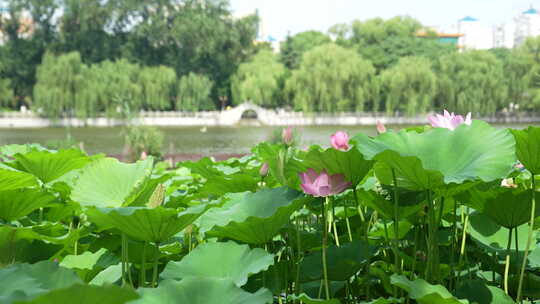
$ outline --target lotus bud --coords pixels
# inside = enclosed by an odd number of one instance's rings
[[[282,134],[282,138],[283,142],[287,145],[291,145],[293,141],[293,132],[292,127],[289,126],[289,127],[283,129]]]
[[[143,151],[140,156],[140,160],[146,160],[148,157],[147,153],[145,152],[147,151]]]
[[[337,132],[331,136],[331,146],[337,150],[341,150],[345,151],[349,149],[349,138],[347,133],[342,131]]]
[[[387,131],[385,125],[381,122],[378,119],[376,126],[376,127],[378,134],[381,134],[386,132]]]
[[[268,163],[263,163],[263,164],[260,169],[259,172],[260,176],[262,177],[266,177],[268,174],[269,168]]]

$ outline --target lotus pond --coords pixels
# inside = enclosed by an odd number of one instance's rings
[[[150,158],[133,163],[123,163],[100,154],[90,156],[77,149],[53,151],[36,144],[0,146],[0,303],[187,303],[191,304],[340,303],[420,303],[424,304],[455,303],[531,303],[540,298],[540,249],[537,245],[540,209],[536,204],[537,175],[540,171],[540,128],[532,127],[522,130],[495,128],[482,121],[440,115],[428,126],[392,131],[380,126],[378,136],[334,134],[327,150],[313,144],[308,150],[296,148],[290,129],[283,129],[283,142],[276,144],[263,142],[253,147],[249,156],[217,162],[209,158],[173,165]]]

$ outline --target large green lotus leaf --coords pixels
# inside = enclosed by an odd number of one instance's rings
[[[323,300],[325,299],[314,299],[310,297],[304,293],[303,293],[299,295],[291,295],[290,294],[289,299],[293,301],[303,301],[300,303],[311,304],[340,304],[341,302],[337,299]]]
[[[119,281],[122,275],[122,267],[121,263],[118,263],[118,264],[110,266],[107,268],[98,273],[89,283],[90,284],[96,285],[113,284],[118,281]]]
[[[301,192],[285,187],[264,189],[254,193],[250,192],[238,193],[229,195],[229,199],[221,208],[214,208],[210,210],[200,218],[199,223],[200,231],[210,236],[221,237],[228,238],[252,244],[262,244],[271,240],[288,221],[292,213],[306,203],[306,198]]]
[[[147,288],[139,289],[141,294],[141,298],[129,304],[169,304],[178,303],[201,304],[263,304],[272,303],[272,294],[266,289],[261,289],[255,293],[249,293],[236,286],[233,282],[227,279],[207,278],[199,278],[192,277],[181,280],[183,281],[167,280],[161,282],[158,288]]]
[[[25,189],[20,189],[4,191],[0,191],[0,219],[2,219],[9,222],[20,218],[27,215],[35,210],[46,206],[56,198],[51,194],[38,189],[27,188]]]
[[[393,151],[404,157],[416,157],[421,163],[421,167],[427,170],[441,173],[446,184],[455,183],[459,184],[465,181],[479,179],[485,181],[490,181],[507,176],[516,160],[515,151],[515,140],[508,130],[495,128],[484,122],[475,120],[471,125],[462,124],[453,131],[443,128],[434,128],[422,133],[418,133],[414,131],[386,132],[374,138],[370,138],[362,134],[353,137],[357,143],[357,147],[367,159],[374,159],[386,151]],[[425,185],[425,178],[421,177],[418,181]],[[408,176],[412,178],[415,173],[412,170]],[[386,156],[383,161],[387,161],[391,158]]]
[[[93,269],[96,264],[100,259],[103,255],[107,253],[107,249],[101,248],[100,250],[94,253],[89,251],[83,253],[78,255],[69,255],[65,256],[60,265],[67,268],[74,269]]]
[[[444,178],[441,173],[433,170],[427,170],[423,168],[420,159],[414,156],[402,156],[397,151],[387,150],[382,152],[373,158],[379,161],[374,167],[375,174],[377,178],[382,184],[389,185],[394,185],[394,180],[393,179],[395,174],[398,187],[414,190],[438,189],[444,187]]]
[[[355,242],[343,244],[340,248],[332,245],[327,248],[327,259],[328,279],[334,281],[346,281],[365,265],[377,252],[377,248],[366,244],[364,241],[353,241]],[[322,251],[317,251],[312,254],[304,258],[301,264],[300,271],[300,278],[302,282],[318,280],[322,279]]]
[[[65,230],[66,234],[62,234],[63,225],[59,224],[45,224],[40,226],[39,225],[28,227],[16,227],[4,225],[5,226],[0,226],[0,249],[7,249],[11,241],[26,239],[27,240],[40,240],[55,244],[69,244],[75,241],[79,237],[79,233],[74,229],[69,232]]]
[[[103,229],[115,227],[130,237],[136,240],[160,243],[167,240],[191,224],[205,212],[212,205],[200,205],[189,208],[184,211],[180,212],[175,209],[160,207],[155,208],[139,207],[99,208],[88,208],[86,212],[90,219]]]
[[[128,205],[134,200],[137,195],[142,189],[147,179],[150,175],[152,171],[153,160],[151,158],[132,164],[128,164],[122,163],[115,159],[109,158],[104,158],[95,161],[86,166],[77,181],[71,193],[71,199],[85,206],[108,207],[118,207]]]
[[[391,283],[407,291],[410,298],[416,300],[420,304],[468,304],[469,300],[460,300],[455,297],[442,285],[432,285],[422,279],[417,279],[412,281],[401,275],[395,274],[391,276]]]
[[[464,204],[474,208],[474,209],[487,215],[493,219],[498,224],[507,228],[514,228],[528,222],[530,219],[531,210],[532,190],[510,188],[497,186],[495,187],[487,187],[480,185],[469,190],[462,198],[467,198],[463,200]],[[536,215],[540,216],[540,210],[536,209]]]
[[[530,171],[534,174],[540,174],[540,127],[536,127],[530,126],[529,128],[522,130],[511,130],[516,142],[516,153],[519,160],[524,166],[524,167]]]
[[[0,297],[0,303],[10,303],[16,300],[26,300],[52,289],[67,287],[81,282],[77,275],[72,271],[66,268],[60,267],[56,263],[49,261],[42,261],[35,264],[15,264],[0,270]]]
[[[11,157],[12,157],[16,154],[24,154],[28,153],[32,151],[52,151],[45,148],[38,144],[12,144],[8,145],[0,146],[0,159],[2,159],[6,160]]]
[[[240,245],[233,242],[218,243],[206,243],[200,245],[192,251],[179,262],[169,262],[160,276],[165,279],[182,279],[188,277],[228,278],[238,286],[242,286],[246,283],[249,276],[266,269],[274,263],[274,255],[268,253],[264,250],[259,248],[250,249],[248,245]]]
[[[17,302],[17,304],[57,304],[61,303],[86,304],[122,304],[136,299],[139,297],[133,289],[123,288],[115,285],[101,286],[76,284],[70,287],[53,290],[30,301]]]
[[[40,179],[43,183],[47,183],[60,177],[70,171],[84,167],[87,164],[92,160],[82,151],[74,149],[70,149],[68,150],[62,150],[58,152],[40,151],[34,151],[24,154],[19,154],[13,155],[16,161],[14,164],[17,169],[30,173]]]
[[[509,229],[506,228],[498,224],[488,216],[485,214],[477,212],[473,212],[469,217],[469,222],[470,224],[467,231],[475,241],[485,248],[492,251],[506,251],[506,247],[508,243],[508,237]],[[524,250],[527,241],[528,233],[528,224],[524,224],[516,228],[518,232],[518,249]],[[511,245],[511,249],[515,249],[516,246],[514,237]],[[536,248],[534,241],[531,245],[531,251]],[[513,236],[514,232],[512,232]]]
[[[196,162],[190,162],[190,161],[181,163],[180,166],[190,169],[192,173],[195,173],[200,175],[207,180],[199,191],[200,195],[210,195],[221,196],[227,193],[235,193],[255,190],[259,181],[258,171],[249,173],[247,168],[244,167],[241,171],[239,167],[231,167],[227,162],[215,162],[208,158],[204,158]]]
[[[319,172],[325,169],[331,174],[343,174],[346,180],[350,182],[354,185],[358,185],[373,167],[374,161],[370,160],[365,160],[362,154],[356,149],[351,149],[347,151],[343,151],[332,148],[323,150],[318,146],[312,146],[308,152],[301,156],[303,164],[306,168],[312,168],[316,171]]]
[[[37,179],[32,175],[24,172],[18,171],[9,167],[0,167],[0,191],[10,190],[23,188],[28,187],[35,187],[39,185]]]
[[[471,303],[484,304],[511,304],[515,303],[510,296],[507,295],[502,289],[492,286],[487,285],[485,282],[477,280],[467,281],[461,284],[455,293],[456,297],[469,300]]]

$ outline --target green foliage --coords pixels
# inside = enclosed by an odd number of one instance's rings
[[[303,54],[308,51],[320,45],[326,44],[331,42],[331,38],[321,32],[312,30],[310,31],[302,32],[297,34],[293,36],[288,36],[286,40],[280,48],[280,54],[281,60],[287,68],[292,69],[298,68],[300,64]]]
[[[268,107],[274,107],[279,105],[278,95],[281,88],[280,84],[286,72],[285,66],[278,62],[276,56],[270,51],[262,50],[247,62],[240,65],[236,73],[231,80],[233,103],[238,104],[248,101],[261,106]]]
[[[4,303],[177,303],[263,303],[301,301],[308,303],[405,303],[407,298],[416,303],[512,303],[516,297],[519,261],[525,259],[524,301],[537,299],[539,254],[536,231],[528,231],[538,225],[538,210],[533,213],[535,189],[531,188],[536,168],[536,128],[511,133],[476,120],[470,125],[463,124],[453,130],[438,128],[414,128],[386,132],[372,138],[358,133],[347,151],[312,146],[306,151],[288,145],[261,143],[246,157],[216,162],[208,158],[179,164],[176,168],[154,167],[152,158],[129,165],[103,156],[89,157],[75,150],[48,151],[37,145],[13,145],[0,147],[3,162],[0,166],[0,301]],[[330,197],[312,197],[300,191],[307,185],[299,185],[298,176],[308,168],[343,175],[354,184],[351,188]],[[325,187],[328,180],[321,174],[311,187]],[[259,173],[262,162],[269,162],[270,172],[262,178]],[[532,241],[530,257],[524,258],[529,237]],[[513,169],[517,159],[525,165],[525,169]]]
[[[168,67],[162,66],[157,67],[146,67],[141,70],[139,76],[139,82],[142,88],[142,95],[144,107],[147,109],[156,110],[170,110],[172,106],[171,98],[176,81],[176,74],[174,70]]]
[[[409,116],[427,112],[433,108],[433,98],[435,97],[437,86],[437,78],[435,74],[431,69],[431,63],[427,59],[420,57],[402,57],[396,65],[391,68],[384,71],[381,75],[381,81],[382,91],[385,95],[384,107],[387,114],[392,115],[395,111],[402,112]]]
[[[250,249],[248,245],[239,245],[233,242],[229,242],[223,243],[220,242],[216,243],[209,243],[200,245],[179,262],[169,262],[160,276],[164,279],[182,279],[192,277],[204,277],[225,279],[229,279],[240,287],[246,284],[249,276],[265,270],[274,263],[274,256],[259,248]],[[222,265],[222,267],[215,267],[215,265]],[[219,256],[214,253],[220,252]]]
[[[268,304],[272,303],[272,294],[266,289],[261,289],[253,294],[245,291],[235,286],[232,281],[227,279],[205,278],[188,278],[179,282],[171,280],[164,281],[157,289],[144,289],[141,293],[141,299],[131,303],[136,304],[153,304],[179,302],[180,303],[186,302],[196,304]]]
[[[471,126],[463,124],[455,130],[450,130],[442,128],[435,128],[422,133],[418,133],[414,131],[386,132],[374,139],[361,134],[354,138],[361,153],[368,159],[378,159],[396,170],[405,179],[398,184],[403,187],[410,182],[419,187],[414,189],[436,189],[437,184],[443,181],[439,179],[443,177],[446,184],[455,183],[459,184],[468,181],[479,179],[489,182],[506,176],[511,170],[512,164],[516,161],[515,154],[515,141],[508,130],[493,128],[483,121],[474,120]],[[393,184],[392,177],[388,176],[386,168],[381,168],[379,177],[383,183]],[[461,153],[454,153],[457,147],[461,148]]]
[[[140,158],[143,152],[149,155],[157,157],[161,157],[161,153],[164,139],[164,134],[157,127],[145,126],[128,126],[125,131],[125,144],[129,149],[132,160],[136,160]]]
[[[55,118],[69,116],[72,109],[77,112],[81,111],[85,112],[87,109],[76,102],[79,88],[83,87],[84,80],[82,76],[85,67],[82,62],[79,54],[75,52],[57,57],[50,53],[44,55],[43,62],[37,70],[36,74],[37,82],[34,88],[34,107],[43,114],[48,117]]]
[[[349,111],[376,110],[376,101],[378,97],[378,87],[375,77],[375,70],[369,61],[364,60],[353,51],[333,44],[325,44],[305,53],[300,66],[297,70],[293,71],[291,76],[286,83],[286,91],[292,95],[292,103],[296,109],[306,112],[326,112]]]
[[[409,17],[396,17],[386,20],[379,18],[370,19],[363,22],[359,21],[354,21],[351,26],[350,31],[350,40],[342,40],[342,44],[349,46],[355,49],[365,58],[371,61],[376,68],[380,71],[391,67],[398,62],[401,57],[415,56],[426,57],[432,60],[435,60],[442,55],[456,52],[456,46],[448,45],[443,44],[429,37],[418,37],[416,36],[419,31],[425,31],[419,21]]]
[[[477,114],[490,114],[502,109],[508,105],[508,88],[506,84],[503,66],[496,56],[489,52],[485,51],[468,51],[463,53],[456,53],[444,56],[440,58],[436,68],[439,80],[439,86],[437,102],[440,107],[451,109],[454,111],[463,113],[470,112]]]
[[[210,98],[214,83],[206,76],[193,73],[189,73],[188,75],[183,76],[179,79],[177,87],[176,108],[177,110],[186,111],[203,111],[214,110],[215,106]]]

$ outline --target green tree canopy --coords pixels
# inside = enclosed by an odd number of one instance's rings
[[[330,37],[319,31],[312,30],[299,33],[293,36],[288,36],[286,40],[281,47],[281,61],[285,64],[287,68],[291,68],[293,69],[298,67],[303,54],[317,46],[331,42]]]
[[[396,111],[403,112],[410,116],[419,113],[425,113],[432,109],[434,96],[436,95],[437,78],[432,70],[430,61],[421,57],[405,57],[400,59],[398,63],[390,69],[386,70],[381,74],[382,90],[384,93],[384,106],[387,114],[392,114]]]
[[[453,111],[461,113],[472,112],[478,114],[490,114],[508,105],[508,88],[505,81],[505,77],[502,63],[495,55],[487,51],[468,51],[463,53],[456,53],[444,56],[440,58],[436,69],[439,80],[438,106]]]
[[[75,102],[77,98],[78,89],[82,87],[84,65],[81,60],[80,55],[77,51],[59,56],[50,53],[44,54],[43,63],[37,68],[37,82],[34,88],[34,108],[37,109],[46,116],[56,118],[64,116],[73,109],[78,113],[78,104]]]
[[[236,73],[231,80],[233,100],[233,104],[239,104],[248,100],[258,105],[270,107],[279,105],[278,94],[280,90],[280,83],[286,72],[286,68],[283,64],[279,63],[276,57],[271,51],[266,50],[262,50],[249,61],[240,65]]]
[[[374,66],[381,71],[397,63],[401,57],[412,56],[421,56],[426,57],[432,60],[436,60],[440,55],[451,53],[456,51],[456,46],[441,43],[435,39],[431,39],[428,37],[417,37],[419,30],[426,31],[420,22],[410,17],[395,17],[387,20],[379,18],[371,19],[364,21],[354,21],[351,26],[350,39],[346,40],[340,39],[343,44],[355,48],[365,58],[373,62]]]
[[[209,78],[203,75],[199,75],[194,73],[189,74],[181,77],[178,83],[177,89],[176,110],[189,111],[214,110],[215,106],[211,99],[211,94],[213,83]]]
[[[286,83],[286,89],[291,96],[295,108],[306,112],[323,111],[327,112],[346,111],[359,111],[375,109],[378,89],[375,77],[375,69],[369,61],[363,59],[353,50],[343,48],[335,44],[329,43],[315,48],[307,52],[303,56],[299,69],[294,71]]]

